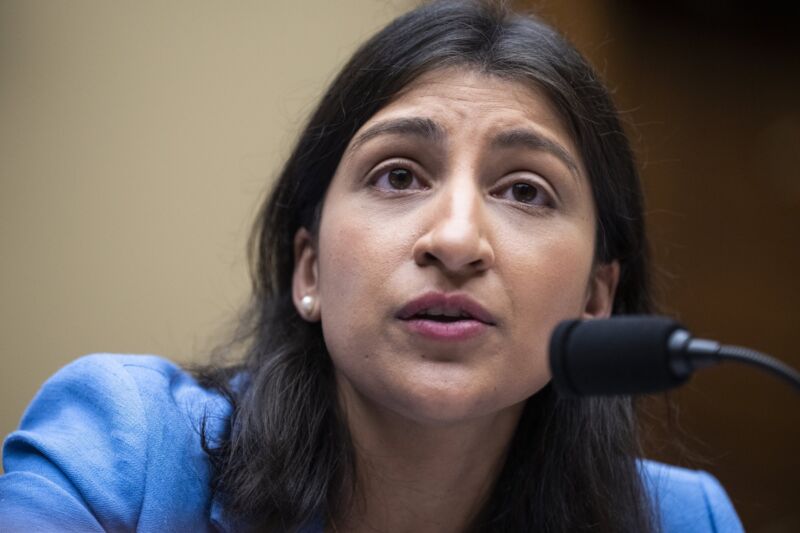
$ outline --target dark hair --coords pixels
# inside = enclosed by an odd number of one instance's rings
[[[597,211],[596,262],[620,261],[621,273],[612,313],[649,313],[651,307],[640,183],[628,142],[606,89],[582,56],[554,30],[535,17],[519,15],[497,2],[436,1],[401,16],[365,43],[354,55],[333,82],[309,120],[258,217],[250,242],[253,297],[235,338],[246,346],[243,360],[231,366],[210,366],[198,372],[201,383],[225,392],[233,406],[228,433],[213,442],[203,440],[213,466],[213,490],[230,516],[242,523],[291,531],[311,520],[337,515],[347,503],[355,481],[352,443],[338,410],[332,366],[318,323],[308,323],[298,315],[292,302],[293,238],[300,226],[315,232],[323,198],[346,146],[359,128],[402,89],[422,74],[445,67],[464,67],[538,88],[550,99],[573,138],[589,176]],[[528,400],[505,463],[489,500],[473,524],[476,531],[649,531],[655,528],[638,469],[639,447],[631,399],[580,399],[563,397],[549,385]],[[231,377],[244,376],[232,389]]]

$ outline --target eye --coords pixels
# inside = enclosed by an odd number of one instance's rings
[[[553,207],[554,203],[551,195],[546,190],[544,186],[539,184],[528,181],[515,181],[510,184],[504,186],[492,195],[494,196],[503,199],[531,206]]]
[[[380,189],[400,191],[407,190],[419,190],[425,188],[413,171],[405,167],[396,166],[379,172],[372,185]]]
[[[534,203],[539,195],[539,190],[531,184],[525,183],[516,183],[511,186],[511,193],[514,199],[523,203]]]

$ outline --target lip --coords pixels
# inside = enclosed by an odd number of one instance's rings
[[[396,314],[396,318],[402,320],[413,333],[437,340],[449,340],[453,341],[466,340],[481,334],[497,324],[495,318],[480,304],[468,295],[462,293],[448,294],[437,292],[428,292],[406,303]],[[442,322],[418,316],[421,312],[435,307],[444,308],[445,310],[463,313],[470,316],[451,322]]]

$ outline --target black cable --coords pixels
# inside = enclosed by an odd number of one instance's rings
[[[722,345],[716,355],[720,361],[730,360],[745,363],[759,367],[787,381],[800,392],[800,373],[782,362],[776,359],[754,350],[738,346]]]

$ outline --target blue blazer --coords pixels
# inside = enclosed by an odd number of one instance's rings
[[[199,428],[204,414],[208,415],[209,435],[220,434],[231,407],[220,395],[199,386],[192,377],[171,362],[154,356],[95,355],[82,358],[64,367],[43,385],[22,418],[20,428],[5,439],[3,454],[4,475],[0,477],[0,531],[78,531],[82,532],[121,531],[161,532],[170,531],[233,531],[235,527],[223,519],[221,506],[211,498],[209,487],[210,465],[200,443]],[[725,491],[711,475],[642,460],[640,469],[665,533],[742,532],[742,526]],[[305,531],[322,532],[322,524],[310,523]]]

